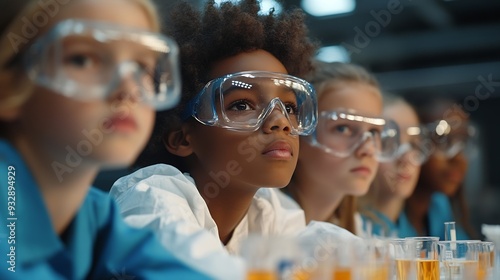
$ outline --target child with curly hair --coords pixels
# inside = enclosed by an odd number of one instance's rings
[[[197,268],[219,279],[243,279],[241,263],[227,253],[237,254],[241,241],[251,233],[267,235],[295,234],[306,226],[303,211],[293,207],[293,201],[279,198],[277,189],[288,185],[296,165],[299,149],[299,135],[308,135],[316,125],[317,109],[315,92],[309,83],[302,79],[311,69],[311,59],[316,49],[307,36],[303,13],[299,10],[278,14],[259,15],[260,8],[257,0],[245,0],[235,4],[226,1],[219,6],[210,0],[202,13],[185,3],[176,7],[169,22],[170,33],[180,45],[183,83],[183,96],[180,104],[175,110],[159,114],[153,140],[163,147],[142,157],[141,164],[146,165],[161,162],[169,163],[148,166],[118,180],[111,189],[111,195],[115,197],[127,221],[134,225],[151,227],[158,233],[164,245]]]

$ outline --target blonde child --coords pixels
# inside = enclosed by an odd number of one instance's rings
[[[365,195],[377,171],[379,161],[391,157],[398,145],[397,125],[381,117],[382,111],[382,98],[378,84],[374,77],[361,67],[352,64],[336,63],[318,63],[318,67],[310,80],[318,93],[319,115],[318,126],[311,136],[301,138],[301,148],[299,160],[293,178],[286,191],[304,210],[307,222],[314,220],[335,223],[358,235],[363,235],[361,217],[356,212],[355,196]]]
[[[106,279],[128,277],[147,279],[207,279],[186,266],[162,248],[151,232],[131,228],[124,223],[115,205],[107,195],[89,187],[100,169],[122,167],[131,164],[145,144],[151,132],[154,121],[154,107],[161,109],[171,108],[177,101],[179,84],[176,66],[177,47],[171,40],[157,33],[159,25],[155,10],[148,0],[97,0],[49,1],[19,0],[3,6],[1,11],[0,72],[0,155],[1,217],[4,224],[0,230],[0,250],[2,258],[1,279]]]

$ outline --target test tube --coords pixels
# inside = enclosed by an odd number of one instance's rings
[[[450,222],[446,222],[444,223],[445,227],[445,241],[456,241],[456,226],[454,221]]]
[[[450,221],[452,222],[446,222],[444,223],[445,227],[445,241],[456,241],[456,225],[454,221]],[[450,246],[451,252],[455,258],[456,249],[456,245],[455,243],[451,243]]]

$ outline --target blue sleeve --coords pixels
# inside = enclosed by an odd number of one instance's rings
[[[365,232],[369,232],[369,228],[371,228],[371,233],[373,236],[388,237],[399,236],[399,230],[398,226],[385,215],[377,210],[371,209],[366,211],[362,216],[363,220],[363,229]]]
[[[163,247],[151,231],[144,229],[139,229],[133,228],[127,225],[119,214],[117,207],[113,200],[106,196],[108,203],[107,209],[99,209],[101,215],[106,212],[105,220],[103,224],[100,228],[94,244],[95,256],[93,268],[90,274],[87,278],[92,279],[114,278],[119,279],[199,279],[210,279],[182,263],[177,259]]]
[[[456,230],[456,234],[457,240],[469,240],[470,238],[470,237],[461,226],[457,225]]]
[[[440,193],[435,193],[432,197],[428,215],[429,219],[429,232],[431,236],[436,236],[440,237],[440,240],[445,240],[445,229],[444,224],[445,222],[456,221],[453,212],[451,204],[448,197],[444,194]],[[466,240],[470,238],[461,227],[457,223],[456,228],[456,236],[458,240]]]
[[[402,211],[398,219],[398,234],[400,238],[413,237],[419,236],[416,230],[413,226],[408,219],[408,218],[405,211]]]

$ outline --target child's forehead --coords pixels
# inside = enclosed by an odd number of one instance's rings
[[[147,14],[145,9],[141,7],[140,1],[124,0],[107,0],[103,1],[89,0],[73,0],[60,7],[60,11],[55,16],[52,20],[44,29],[46,30],[61,21],[68,19],[78,19],[104,22],[126,26],[136,29],[150,30],[153,28],[152,23],[152,16]]]
[[[394,119],[398,120],[398,122],[407,123],[412,123],[417,124],[420,122],[416,113],[410,105],[404,102],[399,101],[399,102],[394,103],[384,107],[384,116]]]
[[[235,55],[218,61],[214,63],[209,73],[209,79],[212,79],[223,76],[228,74],[246,71],[262,71],[282,73],[288,73],[282,62],[277,59],[274,55],[264,50],[253,50],[255,51],[243,52]]]
[[[335,82],[330,85],[325,87],[320,90],[318,99],[320,100],[319,104],[320,108],[325,106],[328,107],[358,108],[366,108],[377,115],[381,114],[383,109],[382,97],[379,88],[365,83],[357,82]]]

